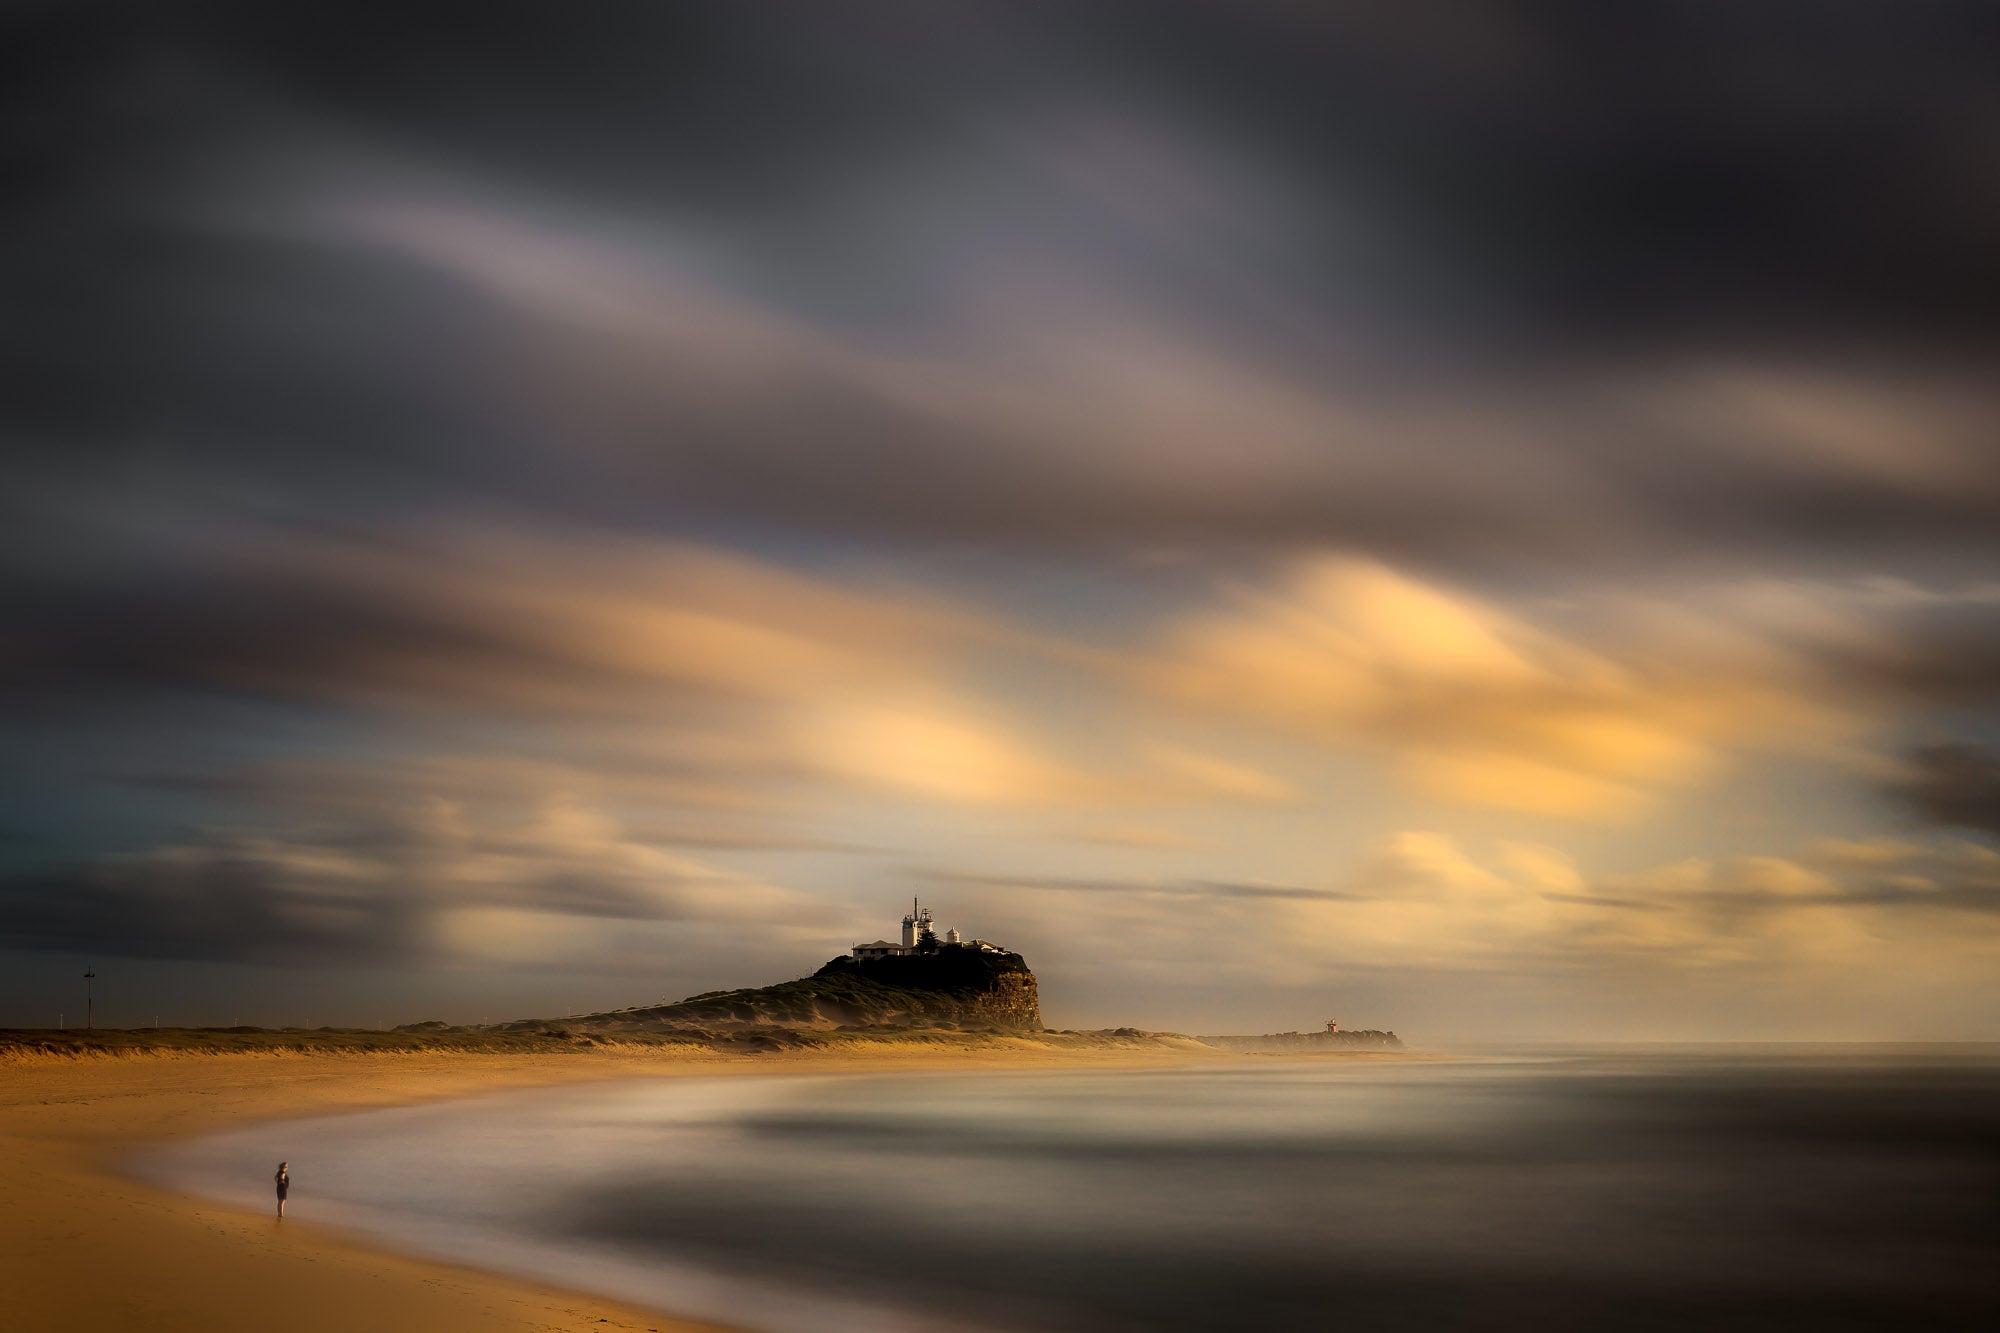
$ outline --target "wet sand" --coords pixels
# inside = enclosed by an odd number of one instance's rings
[[[29,1331],[168,1330],[351,1333],[355,1330],[492,1330],[497,1333],[622,1329],[685,1333],[716,1327],[501,1276],[390,1253],[313,1221],[311,1194],[295,1190],[283,1222],[155,1189],[118,1174],[122,1155],[154,1141],[221,1131],[251,1119],[328,1114],[537,1086],[639,1076],[734,1073],[1052,1067],[1148,1067],[1232,1058],[1220,1053],[1053,1051],[1025,1046],[1017,1050],[737,1056],[606,1051],[572,1055],[158,1055],[89,1059],[25,1058],[0,1062],[0,1289],[6,1292],[5,1326]]]

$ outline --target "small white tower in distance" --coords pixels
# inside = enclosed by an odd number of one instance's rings
[[[958,945],[962,943],[960,932],[955,928],[949,928],[945,934],[945,942],[950,945]]]
[[[902,947],[906,950],[914,949],[918,941],[919,919],[919,909],[917,900],[913,898],[912,912],[902,919]]]

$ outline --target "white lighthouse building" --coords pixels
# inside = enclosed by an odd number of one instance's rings
[[[915,951],[927,937],[934,943],[935,935],[932,916],[930,909],[922,907],[914,897],[912,911],[902,919],[902,948],[906,951]]]
[[[982,939],[965,940],[957,929],[946,929],[941,935],[936,931],[932,910],[913,898],[911,911],[901,920],[901,943],[879,940],[853,946],[852,957],[863,961],[892,957],[933,953],[941,949],[959,949],[970,948],[992,953],[1008,953],[1006,949]]]

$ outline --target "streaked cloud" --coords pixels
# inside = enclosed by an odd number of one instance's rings
[[[2000,835],[2000,755],[1982,747],[1959,744],[1921,746],[1909,758],[1908,771],[1893,784],[1894,793],[1909,803],[1921,818],[1933,824]]]
[[[1455,802],[1560,817],[1628,820],[1643,812],[1651,793],[1711,774],[1734,747],[1830,741],[1850,725],[1835,705],[1802,691],[1800,663],[1726,661],[1701,643],[1593,644],[1472,596],[1427,584],[1365,559],[1328,556],[1301,562],[1270,585],[1229,587],[1219,609],[1184,616],[1166,628],[1154,660],[1137,669],[1148,686],[1183,705],[1258,718],[1330,746],[1379,752],[1424,792]]]
[[[558,794],[516,804],[469,806],[447,801],[385,802],[329,822],[276,830],[207,830],[186,841],[13,881],[3,887],[16,941],[46,948],[95,948],[123,954],[264,962],[439,963],[461,966],[505,963],[549,966],[609,959],[630,923],[672,922],[702,936],[712,923],[764,922],[762,940],[838,922],[839,915],[805,896],[718,868],[634,837],[605,813]]]
[[[1362,975],[1444,1018],[1500,1011],[1503,980],[1558,1028],[1686,1010],[1690,1031],[1731,1033],[1756,974],[1794,1016],[1851,1003],[1913,1016],[1965,979],[1955,1030],[2000,1031],[1984,959],[2000,672],[2000,423],[1994,31],[1965,7],[1764,5],[1722,14],[1641,0],[1600,15],[1536,6],[1429,6],[1421,22],[1356,7],[1082,0],[1072,4],[596,4],[586,19],[544,6],[488,5],[475,28],[440,12],[201,5],[193,23],[117,2],[10,14],[0,125],[25,185],[2,222],[0,609],[0,945],[203,959],[286,954],[511,974],[725,942],[745,970],[803,967],[919,865],[1067,986],[1120,1022],[1176,1011],[1196,974],[1254,1006]]]
[[[1321,884],[1271,885],[924,871],[920,881],[974,909],[1008,911],[1056,986],[1070,985],[1096,996],[1194,978],[1220,993],[1261,986],[1290,995],[1341,995],[1393,985],[1414,1002],[1460,1012],[1464,1031],[1488,1027],[1463,1007],[1501,987],[1525,1010],[1594,1005],[1602,1014],[1578,1014],[1576,1030],[1684,1034],[1723,1021],[1731,1005],[1747,1030],[1802,1035],[1862,1031],[1923,1031],[1927,1019],[1964,1009],[1953,988],[1974,987],[2000,954],[2000,852],[1956,840],[1824,842],[1784,855],[1696,858],[1628,873],[1597,874],[1553,845],[1500,841],[1479,855],[1451,835],[1413,829],[1385,837],[1357,864],[1332,870]],[[1842,994],[1880,1005],[1873,1018],[1860,1018]],[[1108,937],[1137,946],[1108,954],[1097,946]],[[1063,926],[1078,919],[1091,924],[1080,936]],[[1679,1012],[1641,1012],[1662,1003],[1678,1004]]]

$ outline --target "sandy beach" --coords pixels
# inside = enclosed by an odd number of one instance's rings
[[[155,1189],[119,1174],[121,1156],[151,1142],[221,1131],[252,1119],[328,1114],[529,1087],[631,1077],[699,1074],[1078,1066],[1152,1066],[1226,1057],[1216,1053],[1047,1051],[1028,1047],[947,1054],[929,1051],[743,1056],[606,1051],[575,1055],[159,1055],[89,1059],[23,1058],[0,1063],[0,1277],[4,1277],[8,1326],[31,1333],[109,1330],[286,1330],[290,1333],[351,1333],[355,1330],[646,1330],[675,1333],[716,1327],[500,1276],[386,1252],[313,1221],[310,1194],[295,1194],[283,1222]]]

